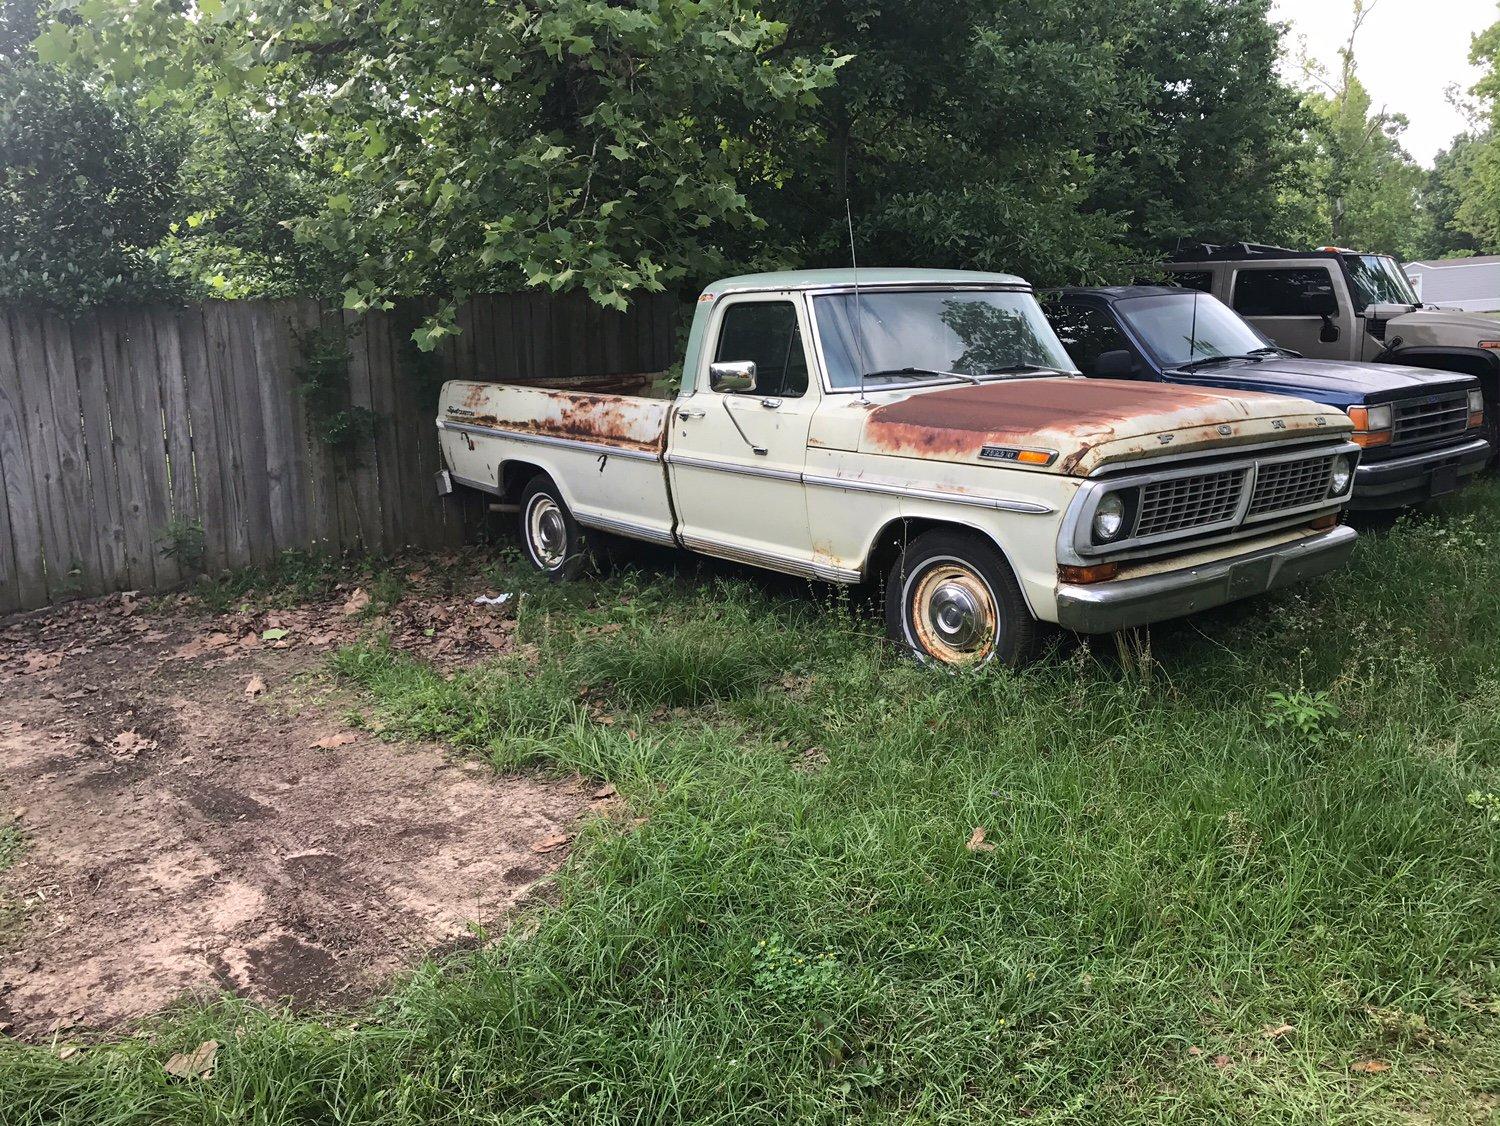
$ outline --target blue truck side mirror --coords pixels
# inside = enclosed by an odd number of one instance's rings
[[[1098,377],[1127,379],[1133,377],[1136,373],[1135,359],[1128,349],[1116,349],[1101,353],[1096,357],[1091,374]]]

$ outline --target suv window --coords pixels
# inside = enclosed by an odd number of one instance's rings
[[[1077,304],[1052,303],[1045,306],[1048,317],[1071,358],[1083,373],[1090,374],[1099,355],[1112,350],[1132,350],[1128,340],[1119,329],[1110,315],[1094,307]]]
[[[1331,276],[1326,268],[1239,270],[1236,279],[1233,298],[1234,309],[1245,316],[1317,316],[1317,294],[1329,295],[1333,292]]]
[[[794,398],[804,396],[808,385],[808,369],[796,309],[790,301],[744,302],[733,304],[724,313],[714,362],[732,362],[753,361],[757,369],[757,385],[753,394],[760,396]]]
[[[1169,283],[1182,287],[1208,292],[1212,291],[1213,274],[1208,271],[1173,271],[1168,275]]]

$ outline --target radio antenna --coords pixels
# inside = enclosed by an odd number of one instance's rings
[[[848,230],[852,270],[855,308],[854,313],[854,331],[859,372],[859,392],[861,401],[866,401],[865,380],[867,365],[865,355],[862,326],[862,307],[859,283],[859,275],[852,218],[852,207],[846,194],[846,219]]]

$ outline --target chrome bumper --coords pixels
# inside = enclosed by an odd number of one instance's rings
[[[1080,633],[1105,633],[1174,618],[1280,588],[1320,575],[1346,563],[1358,537],[1353,527],[1341,526],[1308,537],[1239,555],[1173,571],[1091,585],[1061,585],[1057,591],[1058,625]]]

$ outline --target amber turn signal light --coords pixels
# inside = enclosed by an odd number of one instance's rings
[[[1059,581],[1063,583],[1082,585],[1109,581],[1117,576],[1120,566],[1114,562],[1082,566],[1059,565],[1058,571]]]
[[[1347,412],[1355,427],[1355,431],[1351,436],[1352,441],[1364,448],[1389,444],[1392,439],[1392,413],[1389,405],[1375,407],[1355,406],[1349,408]]]

